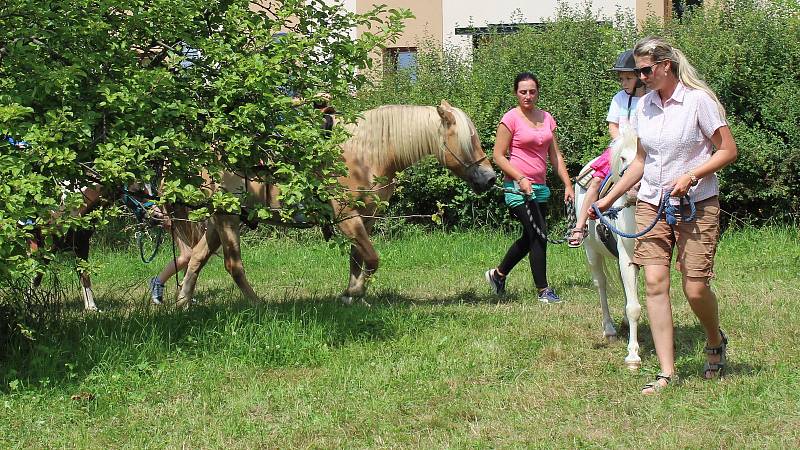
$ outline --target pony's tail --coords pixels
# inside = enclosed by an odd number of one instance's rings
[[[190,247],[194,247],[205,234],[205,222],[198,222],[181,220],[173,223],[175,230],[176,237],[184,242]]]
[[[203,237],[205,233],[206,221],[198,222],[188,220],[189,208],[185,206],[174,206],[171,212],[173,216],[172,224],[174,236],[182,241],[190,247],[194,247]]]

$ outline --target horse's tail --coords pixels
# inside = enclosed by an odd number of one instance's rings
[[[205,221],[201,222],[192,221],[188,220],[188,207],[177,206],[173,212],[172,225],[174,232],[174,237],[181,240],[190,247],[194,247],[203,237],[205,233],[206,227]]]

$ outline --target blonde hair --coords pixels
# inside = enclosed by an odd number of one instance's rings
[[[650,57],[654,63],[669,60],[671,63],[671,70],[680,81],[689,88],[701,90],[705,92],[714,100],[723,119],[726,117],[725,109],[712,89],[704,82],[695,69],[689,62],[683,52],[669,44],[661,38],[654,36],[649,36],[638,41],[634,47],[634,57]]]

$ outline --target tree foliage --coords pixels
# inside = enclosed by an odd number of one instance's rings
[[[0,277],[33,269],[37,263],[27,255],[26,241],[33,225],[19,225],[28,222],[44,228],[46,236],[53,236],[69,227],[102,221],[113,208],[102,209],[86,217],[54,216],[52,211],[71,210],[83,201],[78,188],[95,182],[111,188],[151,179],[163,168],[163,200],[185,202],[198,206],[201,213],[216,209],[238,211],[240,198],[229,195],[209,195],[202,188],[201,169],[215,176],[223,169],[254,176],[249,168],[262,165],[260,175],[280,185],[288,215],[302,203],[307,215],[324,209],[324,201],[336,193],[335,175],[343,170],[337,145],[346,137],[338,132],[327,138],[321,129],[321,119],[309,102],[293,106],[292,96],[311,100],[324,91],[334,99],[346,97],[364,84],[372,50],[398,35],[410,12],[379,7],[359,15],[319,0],[82,0],[50,1],[6,0],[0,4],[0,134],[28,143],[23,147],[0,143]],[[369,30],[354,39],[350,30],[361,25]]]

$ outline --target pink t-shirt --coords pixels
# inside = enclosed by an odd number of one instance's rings
[[[504,114],[501,123],[506,126],[511,133],[512,139],[509,150],[509,162],[525,176],[534,183],[545,184],[545,178],[547,166],[548,152],[554,136],[553,132],[558,126],[549,112],[543,111],[543,125],[534,128],[523,114],[517,107]]]

